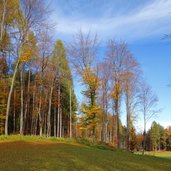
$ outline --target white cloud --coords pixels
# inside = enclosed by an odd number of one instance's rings
[[[104,37],[115,37],[128,40],[137,40],[141,38],[151,37],[153,36],[162,35],[170,30],[171,33],[171,0],[155,0],[138,9],[134,10],[133,9],[125,14],[116,15],[115,17],[108,13],[108,9],[104,9],[103,17],[98,18],[92,17],[94,18],[88,17],[81,17],[72,15],[71,17],[69,16],[62,15],[58,13],[54,17],[58,24],[57,27],[57,33],[64,35],[72,35],[80,29],[87,33],[90,29],[100,35]]]

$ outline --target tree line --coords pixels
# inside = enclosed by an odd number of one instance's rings
[[[154,121],[153,121],[150,128],[147,132],[147,138],[146,145],[145,149],[150,151],[165,150],[171,150],[171,127],[165,128],[158,123],[157,123]],[[143,141],[143,134],[137,134],[134,140],[135,140],[134,144],[134,148],[142,148],[144,142]]]
[[[152,117],[160,111],[156,107],[158,100],[157,96],[153,93],[151,87],[144,81],[140,65],[135,57],[130,51],[127,44],[121,41],[117,41],[110,39],[105,46],[106,51],[100,59],[99,54],[99,50],[97,36],[92,36],[91,33],[85,34],[79,31],[72,43],[69,44],[68,49],[68,55],[72,65],[75,69],[75,71],[79,76],[81,81],[84,86],[82,93],[85,97],[85,102],[81,104],[80,111],[82,115],[78,119],[79,133],[81,137],[90,137],[103,143],[107,143],[112,144],[118,148],[126,148],[130,151],[132,140],[136,137],[136,132],[134,124],[137,116],[142,115],[144,125],[143,142],[143,149],[146,149],[146,141],[147,137],[146,124]],[[125,108],[126,126],[123,125],[121,121],[121,112]]]
[[[0,134],[12,134],[33,135],[63,137],[90,138],[95,142],[98,141],[104,143],[113,145],[118,148],[127,148],[127,150],[132,150],[139,136],[137,135],[134,124],[138,115],[142,115],[144,126],[142,149],[148,149],[147,145],[149,141],[149,133],[146,129],[147,122],[158,112],[156,105],[158,101],[150,86],[144,81],[140,65],[129,49],[127,43],[111,39],[105,44],[106,50],[103,55],[99,55],[100,48],[97,36],[90,33],[85,34],[80,31],[76,34],[72,42],[66,44],[65,47],[61,40],[54,41],[52,25],[48,23],[49,12],[47,2],[39,0],[31,1],[33,0],[2,0],[0,3],[0,100]],[[83,86],[82,94],[86,100],[78,107],[73,84],[73,76],[78,78]],[[127,126],[123,125],[121,121],[121,115],[124,107]]]
[[[70,130],[71,119],[70,115],[73,114],[76,109],[76,99],[73,88],[73,83],[64,45],[61,40],[57,40],[54,46],[53,39],[51,38],[49,25],[47,23],[47,17],[48,11],[45,2],[38,0],[34,1],[30,0],[22,0],[24,1],[14,0],[12,1],[4,0],[0,2],[1,31],[0,29],[0,62],[1,66],[0,71],[0,132],[2,134],[18,133],[22,135],[30,134],[43,136],[42,135],[62,137],[69,134]]]

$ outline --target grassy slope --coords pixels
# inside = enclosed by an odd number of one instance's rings
[[[139,171],[143,170],[152,171],[167,171],[171,170],[171,161],[166,159],[159,158],[151,156],[146,156],[136,155],[124,152],[118,151],[105,150],[86,146],[78,144],[74,142],[58,142],[54,139],[50,139],[30,138],[15,138],[15,142],[6,142],[6,140],[11,141],[14,137],[12,138],[6,138],[5,142],[0,143],[0,171],[11,170],[17,171],[38,170],[44,170],[61,171],[65,170],[72,171],[77,170],[82,171],[87,170],[94,171],[99,170],[113,171],[117,170],[126,171]],[[0,137],[0,141],[5,138]],[[17,141],[21,139],[23,141]],[[61,139],[60,141],[65,141]]]
[[[149,155],[154,156],[162,158],[170,159],[171,161],[171,151],[155,151],[151,152],[145,152]]]

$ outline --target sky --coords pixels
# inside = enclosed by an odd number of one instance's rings
[[[108,39],[112,39],[121,40],[127,42],[130,50],[137,59],[141,65],[145,78],[152,88],[153,92],[158,96],[159,102],[157,107],[163,110],[148,123],[148,129],[154,119],[165,127],[171,124],[171,87],[167,86],[171,83],[171,39],[169,40],[163,39],[164,35],[171,33],[171,0],[100,0],[52,0],[51,5],[53,12],[51,19],[56,25],[55,30],[55,35],[57,39],[61,39],[65,42],[72,41],[73,36],[81,29],[85,34],[91,30],[91,33],[96,33],[101,44],[104,45]],[[75,90],[79,101],[83,100],[80,91],[80,86],[75,82]],[[142,129],[141,118],[137,126],[140,129]],[[122,117],[124,122],[125,114]]]

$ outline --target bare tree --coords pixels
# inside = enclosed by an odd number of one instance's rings
[[[143,115],[144,129],[144,134],[143,132],[144,137],[143,148],[143,154],[144,154],[146,147],[146,129],[147,123],[153,116],[157,114],[160,110],[156,109],[158,107],[156,107],[158,100],[157,96],[154,94],[153,93],[151,87],[144,82],[144,83],[141,84],[141,88],[139,97],[140,101],[140,108]]]
[[[110,102],[111,100],[110,94],[111,92],[111,81],[112,77],[111,66],[106,59],[100,64],[100,78],[101,84],[99,92],[99,105],[101,106],[103,115],[102,120],[102,142],[105,143],[107,142],[107,134],[108,120],[108,116],[109,110],[111,106]]]
[[[125,63],[124,80],[124,84],[125,100],[126,104],[127,122],[127,136],[126,140],[127,150],[129,150],[130,132],[131,128],[133,128],[133,115],[138,104],[139,103],[137,97],[138,93],[138,89],[140,77],[140,67],[137,61],[132,54],[128,51]]]
[[[120,128],[120,113],[121,99],[123,92],[123,88],[125,69],[126,66],[125,66],[127,58],[128,49],[126,44],[121,42],[122,43],[116,43],[115,41],[111,40],[109,40],[108,45],[108,50],[107,54],[108,60],[111,66],[112,70],[111,69],[112,75],[112,81],[113,81],[111,97],[113,101],[113,107],[115,116],[116,114],[117,122],[117,147],[119,148],[121,147]]]
[[[39,87],[40,94],[39,99],[40,97],[39,104],[38,116],[39,118],[39,125],[40,129],[39,131],[39,135],[42,136],[43,132],[43,124],[45,124],[45,125],[47,124],[42,122],[47,121],[46,119],[43,119],[43,111],[42,104],[43,96],[47,96],[48,95],[48,91],[45,92],[43,86],[44,88],[44,84],[53,85],[53,79],[54,74],[53,72],[53,76],[48,79],[51,79],[48,84],[47,82],[48,76],[45,76],[49,74],[50,72],[50,65],[48,65],[48,63],[51,64],[51,62],[49,63],[50,60],[49,59],[52,54],[52,48],[51,44],[53,41],[51,35],[50,37],[51,27],[48,26],[50,25],[44,25],[44,26],[38,33],[38,42],[39,54],[39,58],[37,63],[38,69],[38,77],[40,82]],[[51,90],[52,90],[50,94],[53,92],[53,86],[51,86]],[[49,110],[48,114],[50,114],[51,111]],[[48,128],[49,130],[50,128],[50,124]],[[51,104],[48,106],[51,107]],[[48,119],[50,119],[49,116]]]

